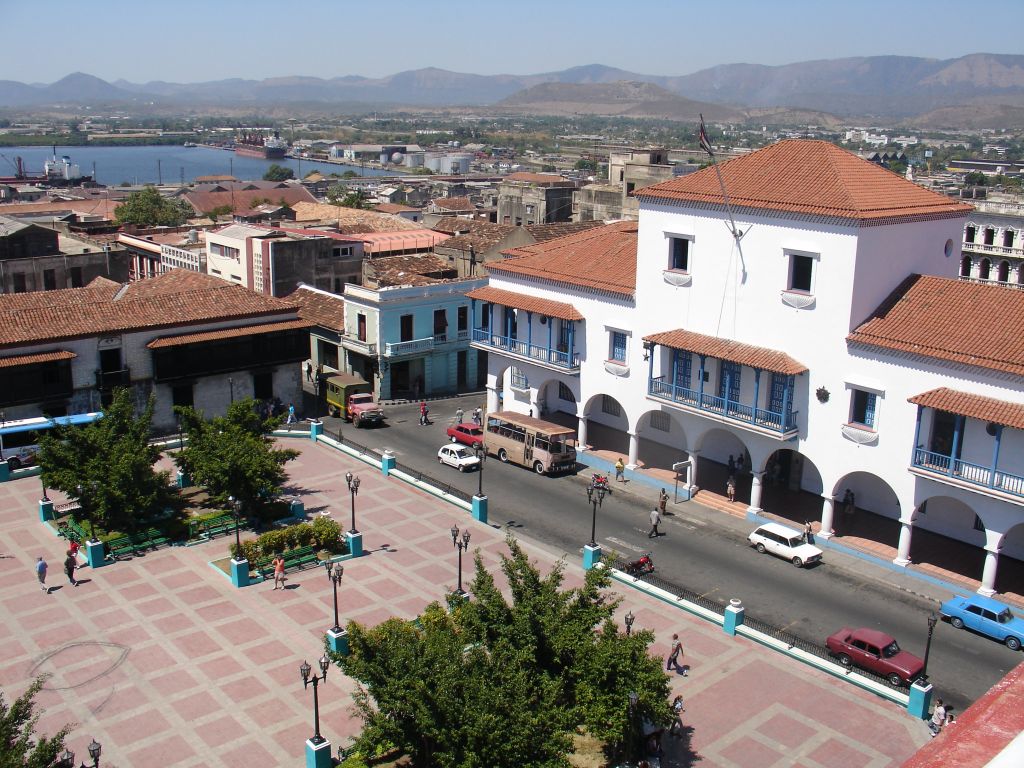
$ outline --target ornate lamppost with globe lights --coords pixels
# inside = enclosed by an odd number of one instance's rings
[[[463,531],[461,537],[459,536],[460,532],[458,526],[453,524],[450,530],[454,546],[458,551],[458,586],[455,594],[461,597],[466,597],[467,593],[463,590],[462,583],[462,553],[468,549],[471,536],[469,529]]]
[[[588,570],[596,565],[601,557],[601,550],[596,541],[596,516],[597,508],[602,505],[604,497],[607,491],[606,486],[593,483],[586,488],[588,501],[592,506],[592,525],[590,542],[584,548],[584,568]]]
[[[325,653],[318,661],[320,675],[316,674],[308,662],[304,661],[300,667],[300,673],[305,690],[311,683],[313,687],[314,715],[314,735],[306,741],[306,765],[315,768],[328,768],[332,765],[330,743],[320,734],[320,726],[318,692],[318,686],[320,682],[325,682],[330,664],[328,657]]]
[[[235,523],[236,542],[233,555],[231,559],[231,577],[233,586],[239,588],[249,586],[249,563],[241,546],[240,537],[241,508],[242,502],[233,496],[229,496],[228,500]]]
[[[347,631],[340,626],[338,599],[338,588],[342,582],[344,567],[341,563],[326,561],[324,565],[328,576],[333,585],[334,624],[332,628],[327,631],[328,644],[332,652],[344,655],[348,655],[348,646]]]
[[[356,527],[355,512],[355,500],[359,490],[360,484],[360,478],[349,471],[345,476],[351,499],[351,528],[346,534],[346,538],[348,543],[349,553],[354,557],[359,557],[363,555],[362,539],[362,535]]]

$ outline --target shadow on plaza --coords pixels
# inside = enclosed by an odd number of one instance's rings
[[[663,753],[660,764],[663,768],[690,768],[703,760],[693,751],[692,744],[694,728],[684,723],[671,734],[667,729],[662,738],[662,749]]]

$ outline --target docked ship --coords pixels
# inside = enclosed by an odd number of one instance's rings
[[[235,144],[235,154],[270,159],[279,159],[285,157],[288,146],[287,141],[281,138],[276,130],[272,136],[265,136],[260,132],[244,132]]]

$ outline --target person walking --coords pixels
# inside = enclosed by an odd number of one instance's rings
[[[658,527],[662,520],[661,516],[658,509],[653,509],[650,514],[651,529],[648,534],[648,538],[656,538],[660,536],[660,533]]]
[[[616,475],[615,474],[615,478],[617,482],[624,482],[624,473],[625,465],[622,458],[620,456],[616,462],[614,466]]]
[[[482,424],[482,412],[480,407],[478,406],[474,411],[473,416],[473,422],[479,426]]]
[[[730,475],[734,474],[736,470],[736,462],[733,455],[730,454],[728,457],[727,468]]]
[[[673,634],[670,652],[666,662],[666,670],[674,669],[682,671],[685,676],[685,669],[679,665],[679,660],[684,655],[681,643],[677,634]]]
[[[69,549],[67,552],[67,556],[64,562],[64,571],[68,578],[69,582],[73,587],[77,587],[78,582],[76,580],[74,576],[77,565],[77,560],[73,552]]]
[[[306,368],[306,375],[307,381],[312,382],[313,378],[313,365],[311,360],[307,361]]]
[[[729,502],[731,503],[735,501],[736,481],[735,476],[731,475],[727,478],[726,489],[726,494]]]
[[[455,423],[460,425],[463,421],[464,415],[464,410],[460,407],[456,410],[455,419]]]
[[[428,423],[427,419],[429,411],[425,402],[426,401],[421,401],[420,406],[420,425],[425,425]]]
[[[285,580],[285,561],[282,555],[278,552],[272,563],[274,570],[274,585],[273,589],[277,590],[279,586],[283,591]]]
[[[666,512],[668,497],[667,491],[663,488],[662,488],[659,495],[658,506],[659,513],[663,516]]]
[[[683,695],[677,695],[674,699],[671,705],[673,716],[673,720],[669,730],[670,735],[674,734],[678,727],[681,736],[682,727],[681,718],[681,714],[683,710]]]
[[[809,544],[813,544],[813,531],[811,523],[809,521],[805,521],[804,530],[804,536],[805,542]]]
[[[42,591],[49,594],[49,589],[45,583],[48,567],[46,562],[42,556],[39,556],[36,563],[35,568],[40,586]]]
[[[942,728],[946,724],[947,716],[947,711],[941,698],[936,700],[936,705],[929,723],[929,728],[933,738],[938,735]]]
[[[296,423],[296,415],[295,408],[293,403],[289,403],[288,409],[288,413],[286,423],[288,424],[292,424]]]

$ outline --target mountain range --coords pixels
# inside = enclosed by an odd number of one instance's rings
[[[894,56],[862,57],[802,62],[777,66],[734,64],[716,66],[683,76],[646,75],[596,64],[533,75],[480,75],[429,68],[407,71],[376,79],[352,75],[328,79],[298,76],[253,80],[233,79],[193,83],[107,81],[78,72],[51,84],[28,84],[7,80],[0,81],[0,107],[42,107],[62,105],[189,104],[197,106],[293,104],[342,106],[355,103],[385,107],[500,106],[505,110],[517,106],[536,112],[542,103],[584,106],[570,111],[603,114],[615,113],[595,107],[602,97],[600,89],[578,87],[620,84],[620,94],[612,99],[662,103],[666,119],[672,113],[689,114],[685,101],[706,103],[705,112],[721,115],[712,119],[739,119],[753,109],[776,108],[817,111],[847,117],[875,117],[898,120],[933,112],[949,117],[955,107],[998,106],[1000,115],[1018,115],[1024,104],[1024,55],[978,53],[947,60]],[[577,87],[553,91],[551,84]],[[639,111],[656,115],[659,107]],[[645,91],[642,83],[655,87]],[[553,113],[566,113],[564,106]]]

